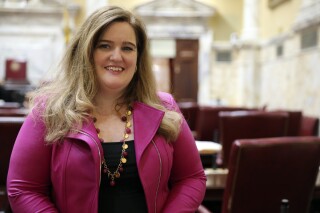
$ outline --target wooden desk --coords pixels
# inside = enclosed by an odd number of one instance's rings
[[[0,108],[0,117],[24,117],[28,114],[29,110],[29,109],[24,108],[10,109],[6,109]]]
[[[207,155],[211,154],[211,155],[219,153],[222,149],[222,145],[216,142],[210,141],[200,141],[196,140],[196,145],[200,155]]]
[[[196,141],[196,145],[200,155],[203,167],[206,168],[213,168],[215,165],[216,158],[216,154],[220,152],[222,149],[222,148],[221,144],[211,141]]]
[[[222,201],[223,199],[224,188],[226,184],[226,182],[228,171],[227,169],[205,169],[205,173],[207,178],[206,187],[206,192],[205,196],[204,201]]]

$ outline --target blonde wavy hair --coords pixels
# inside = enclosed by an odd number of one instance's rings
[[[131,13],[118,7],[108,7],[104,7],[94,12],[83,24],[70,43],[60,64],[58,74],[54,80],[41,87],[31,94],[31,106],[40,112],[46,127],[46,133],[45,138],[46,142],[50,144],[62,141],[65,135],[74,129],[81,127],[82,123],[88,119],[94,107],[93,100],[97,92],[97,77],[95,71],[93,59],[93,53],[99,39],[102,34],[109,25],[114,22],[126,22],[130,24],[134,30],[136,35],[138,53],[137,70],[132,80],[129,84],[120,100],[125,100],[125,103],[119,104],[129,104],[135,101],[141,102],[166,112],[157,133],[166,138],[169,142],[175,140],[179,134],[181,119],[181,114],[177,112],[167,109],[163,106],[157,94],[155,81],[151,67],[148,46],[148,41],[144,25],[140,20]]]

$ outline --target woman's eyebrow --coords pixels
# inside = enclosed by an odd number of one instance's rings
[[[101,39],[101,40],[98,41],[100,42],[104,42],[111,43],[115,43],[110,40]]]
[[[137,47],[135,46],[137,45],[129,41],[125,41],[121,44],[125,45],[129,45],[136,49]],[[102,39],[99,41],[99,43],[104,42],[114,44],[114,42],[110,40]]]

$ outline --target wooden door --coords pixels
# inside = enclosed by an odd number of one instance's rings
[[[199,47],[198,40],[186,39],[177,39],[176,42],[176,57],[171,61],[172,65],[171,81],[172,85],[172,92],[177,101],[192,101],[197,102],[198,88],[198,51]]]

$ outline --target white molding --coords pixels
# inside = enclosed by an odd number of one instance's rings
[[[214,15],[215,14],[215,10],[214,8],[196,1],[192,0],[155,0],[139,6],[138,6],[134,9],[138,14],[142,16],[163,17],[209,17]]]
[[[311,0],[302,0],[302,2],[300,10],[298,15],[292,28],[295,31],[299,31],[314,25],[320,24],[320,0],[315,0],[309,1]]]

